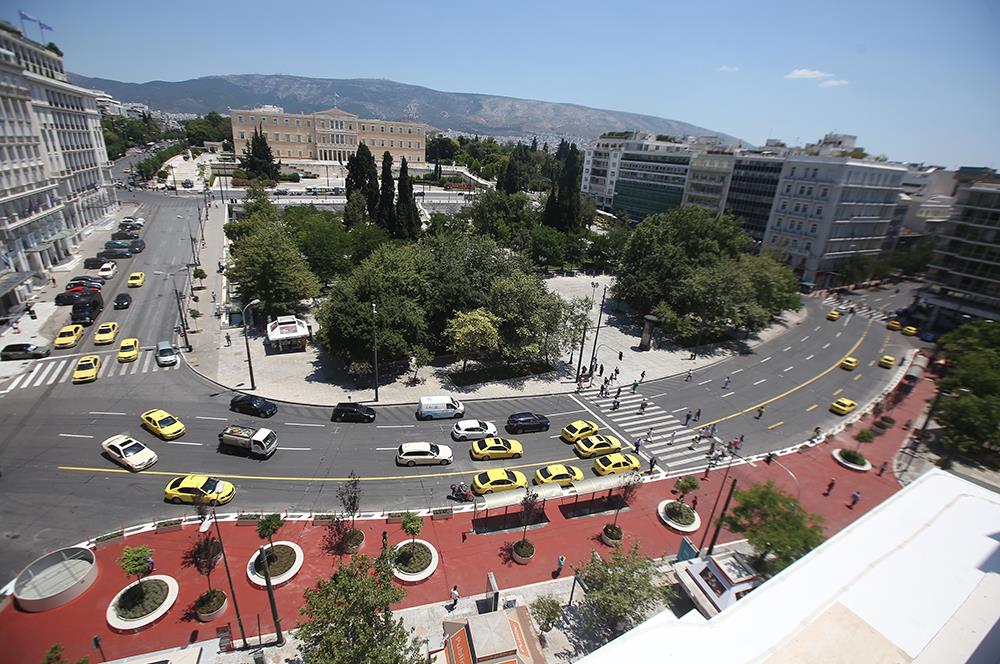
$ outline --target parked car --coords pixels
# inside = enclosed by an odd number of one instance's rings
[[[6,345],[0,352],[0,360],[4,361],[11,360],[19,360],[43,358],[49,356],[51,352],[51,347],[29,343],[19,343]]]
[[[146,248],[146,244],[144,240],[140,239],[136,239],[130,241],[127,248],[134,254],[136,253],[140,253]]]
[[[84,289],[73,289],[75,290],[61,292],[55,296],[54,303],[58,306],[66,306],[74,304],[84,293]]]
[[[193,181],[189,179],[185,179],[182,183],[182,187],[186,189],[189,189],[194,187],[194,185]]]
[[[121,293],[115,297],[114,302],[114,309],[125,309],[129,308],[132,302],[132,295],[125,293]]]
[[[101,284],[102,285],[106,283],[106,279],[97,275],[80,275],[72,277],[71,281],[85,280]]]
[[[125,231],[118,231],[112,234],[111,237],[112,240],[128,240],[139,239],[140,237],[139,233],[135,231],[123,230]]]
[[[277,413],[278,408],[276,404],[261,397],[253,395],[241,394],[234,397],[231,401],[230,406],[230,410],[242,413],[266,418],[271,417]]]
[[[104,249],[108,250],[113,249],[129,249],[130,241],[126,240],[113,240],[105,242]]]
[[[351,402],[341,402],[336,405],[331,416],[331,421],[371,423],[376,419],[376,413],[374,409],[365,405]]]
[[[117,273],[118,269],[116,263],[110,261],[102,265],[98,273],[101,276],[109,279],[114,277]]]
[[[77,288],[83,288],[97,291],[101,291],[104,284],[85,279],[71,279],[65,286],[64,290],[68,291]]]
[[[89,257],[84,260],[83,269],[98,269],[104,264],[105,260],[97,257]]]
[[[132,257],[131,252],[125,249],[111,249],[98,252],[97,257],[106,260],[112,260],[127,259]]]

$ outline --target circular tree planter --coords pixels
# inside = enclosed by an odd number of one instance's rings
[[[866,458],[863,465],[853,463],[843,458],[841,449],[837,448],[837,449],[832,450],[832,455],[837,463],[844,467],[857,472],[867,472],[872,469],[872,465]]]
[[[140,583],[139,581],[133,582],[117,593],[108,606],[106,612],[106,621],[112,630],[121,633],[129,633],[136,632],[159,621],[169,610],[177,600],[179,589],[178,582],[172,577],[165,575],[151,575],[144,578],[141,582],[158,581],[166,584],[167,592],[162,603],[150,613],[135,619],[122,618],[117,614],[116,606],[120,598],[128,591]]]
[[[619,545],[623,539],[623,533],[619,527],[618,531],[618,537],[614,537],[612,532],[609,536],[609,531],[611,524],[607,524],[602,529],[600,537],[603,543],[612,547]]]
[[[223,598],[221,605],[217,609],[209,611],[203,611],[200,607],[196,607],[196,617],[201,622],[209,622],[221,616],[226,610],[228,606],[228,597],[222,590],[216,590],[213,592],[221,593]]]
[[[421,539],[414,539],[412,543],[422,545],[428,549],[430,553],[430,559],[426,567],[419,571],[410,572],[401,570],[394,565],[393,568],[393,575],[399,580],[405,584],[411,584],[418,583],[427,579],[435,572],[439,564],[439,555],[433,544]],[[394,553],[403,546],[412,542],[408,540],[397,544],[393,548]]]
[[[690,524],[682,524],[670,519],[666,511],[668,506],[679,501],[669,499],[660,502],[657,508],[657,512],[662,522],[672,529],[679,532],[686,533],[690,533],[695,532],[701,528],[701,520],[697,512],[692,509],[694,516],[694,521]]]
[[[300,546],[290,541],[278,541],[273,543],[276,550],[280,547],[288,547],[294,556],[294,560],[289,568],[277,576],[272,573],[271,580],[272,588],[280,585],[292,579],[300,570],[304,561],[304,555]],[[248,578],[252,584],[260,588],[266,588],[266,581],[263,575],[256,570],[256,561],[260,554],[258,550],[249,559],[246,570]],[[269,547],[265,545],[264,549],[266,554]]]
[[[535,554],[535,549],[533,544],[526,540],[520,540],[514,543],[511,550],[512,559],[518,564],[525,565],[529,563],[533,558]],[[521,547],[521,552],[519,552],[519,546],[522,542],[526,543]]]
[[[357,553],[364,545],[366,538],[364,531],[355,528],[353,531],[349,532],[345,539],[344,549],[347,553],[352,554]],[[356,542],[351,542],[351,538],[355,533],[361,536]]]

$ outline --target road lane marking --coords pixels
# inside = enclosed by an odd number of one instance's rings
[[[735,393],[736,392],[730,391],[724,394],[723,394],[721,398],[725,398]]]
[[[806,412],[810,412],[818,407],[818,404],[812,404],[812,405],[806,408]]]
[[[841,336],[842,332],[838,331],[835,336],[839,338]]]
[[[124,412],[102,411],[89,411],[88,415],[89,414],[94,415],[119,415],[123,416],[128,414]]]
[[[711,382],[712,380],[713,379],[709,379],[698,383],[699,386],[704,385]]]
[[[313,449],[309,447],[282,447],[280,446],[275,449],[287,451],[310,451]]]
[[[549,417],[555,417],[582,412],[586,412],[587,411],[577,409],[579,410],[568,411],[559,413],[554,413],[548,416]]]
[[[416,425],[410,424],[406,425],[376,425],[376,428],[411,428]]]
[[[863,374],[858,374],[852,379],[855,381],[856,381],[862,378]]]
[[[91,439],[95,437],[91,435],[71,434],[61,433],[57,435],[61,437],[74,438],[80,438]]]
[[[16,376],[6,389],[5,392],[8,392],[16,388],[21,381],[28,374],[23,374]]]
[[[782,352],[786,352],[792,349],[792,346],[791,346],[784,348]]]
[[[193,446],[202,446],[205,444],[197,442],[177,441],[164,441],[168,444],[184,445]]]
[[[875,364],[875,360],[871,360],[868,364],[869,367],[873,366]]]
[[[768,430],[772,430],[784,424],[784,421],[780,421],[776,423],[767,427]]]
[[[764,363],[772,359],[772,356],[768,356],[770,357],[765,358],[760,361],[760,363]]]
[[[783,373],[788,372],[794,368],[794,366],[790,366],[788,367],[781,372]]]
[[[741,369],[737,369],[731,372],[733,374],[739,373],[743,371],[745,369],[739,368]]]
[[[217,417],[205,416],[195,416],[195,419],[210,420],[226,421],[228,419],[226,418]]]
[[[834,396],[836,396],[843,392],[845,390],[842,388],[840,388],[838,389],[831,394]]]
[[[767,379],[761,379],[753,383],[754,387],[755,386],[764,382],[766,382]]]
[[[687,410],[687,407],[683,407],[675,410],[671,411],[672,414]]]
[[[376,447],[378,448],[373,448],[377,451],[397,451],[398,447]]]
[[[815,356],[813,353],[805,358],[805,360],[810,360],[814,358]]]
[[[325,427],[325,424],[305,423],[293,423],[285,422],[284,425],[291,426],[315,427]]]
[[[819,331],[821,327],[822,326],[818,325],[814,328],[814,331]]]
[[[37,379],[32,386],[36,387],[40,386],[44,381],[48,374],[56,365],[53,363],[48,363]]]
[[[823,347],[822,345],[822,349],[826,349],[832,344],[830,343],[826,343]]]
[[[810,338],[810,335],[807,335],[800,340],[802,342],[804,342]]]

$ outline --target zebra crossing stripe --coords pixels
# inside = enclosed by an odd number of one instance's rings
[[[44,380],[54,367],[55,363],[49,362],[46,366],[33,384],[33,386],[37,387],[43,384]]]
[[[55,369],[48,379],[45,384],[50,385],[56,382],[59,377],[59,374],[62,372],[63,366],[66,361],[67,360],[63,360],[56,364],[56,368]]]
[[[42,365],[38,365],[28,376],[24,383],[24,386],[28,386],[37,376],[42,369]]]
[[[647,424],[652,426],[656,423],[660,423],[656,427],[662,426],[665,423],[678,422],[672,415],[665,415],[650,417],[643,420],[642,426],[632,426],[638,424],[632,421],[623,427],[623,428],[630,431],[642,429]]]
[[[28,374],[22,374],[15,377],[13,381],[10,383],[6,389],[7,392],[11,390],[16,389],[19,384]]]

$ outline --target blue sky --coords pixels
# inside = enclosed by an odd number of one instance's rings
[[[857,134],[861,146],[894,159],[944,164],[1000,166],[1000,4],[997,0],[781,2],[577,1],[437,2],[188,2],[64,2],[17,0],[21,8],[55,28],[50,37],[66,52],[66,67],[77,73],[126,81],[175,80],[230,73],[279,73],[332,78],[382,78],[449,91],[474,92],[566,102],[673,118],[732,134],[757,144],[772,136],[791,142],[813,141],[828,131]],[[0,16],[17,25],[17,7],[8,4]],[[28,23],[29,36],[37,38],[37,27]]]

